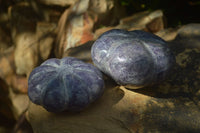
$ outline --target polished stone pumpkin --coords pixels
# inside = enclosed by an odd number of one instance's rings
[[[50,59],[41,64],[40,66],[35,68],[31,73],[29,77],[28,84],[28,95],[31,101],[36,104],[43,106],[47,111],[54,112],[59,112],[67,110],[70,111],[80,111],[86,107],[97,99],[103,94],[104,88],[104,81],[101,72],[95,67],[91,64],[85,63],[78,59],[71,57],[67,57],[62,59]]]
[[[152,84],[159,82],[166,78],[170,70],[175,63],[175,58],[174,56],[168,47],[165,41],[159,37],[153,34],[143,31],[137,30],[133,31],[129,31],[116,29],[105,32],[101,35],[95,42],[92,47],[91,53],[94,64],[103,72],[108,75],[112,78],[120,85],[126,86],[126,87],[135,89],[136,88],[140,88]]]

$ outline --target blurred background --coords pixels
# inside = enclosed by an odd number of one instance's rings
[[[129,14],[133,14],[131,13],[147,10],[152,10],[161,9],[164,13],[165,17],[166,16],[168,24],[169,27],[173,26],[173,27],[178,25],[190,23],[196,23],[200,22],[200,14],[198,13],[200,9],[200,1],[198,0],[119,0],[121,4],[122,5],[126,7],[128,15]]]

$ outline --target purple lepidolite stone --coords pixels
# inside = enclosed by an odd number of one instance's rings
[[[72,57],[68,57],[61,59],[50,59],[41,64],[40,66],[35,68],[31,73],[29,77],[28,84],[28,95],[31,101],[36,104],[43,106],[47,111],[54,112],[60,112],[65,110],[74,111],[79,111],[83,109],[93,102],[103,94],[104,88],[104,81],[102,77],[102,73],[98,69],[92,65]]]
[[[95,42],[92,47],[91,53],[93,62],[100,70],[114,79],[118,84],[126,86],[129,88],[138,88],[155,83],[164,79],[171,69],[175,62],[175,58],[174,56],[168,47],[165,41],[159,37],[153,34],[142,31],[137,30],[133,31],[129,31],[116,29],[105,32],[101,35]]]

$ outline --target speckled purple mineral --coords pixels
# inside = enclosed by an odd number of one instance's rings
[[[38,67],[34,69],[31,73],[29,77],[28,84],[28,95],[31,101],[36,104],[41,105],[48,111],[53,112],[59,112],[67,110],[70,111],[80,111],[86,107],[93,102],[103,94],[104,88],[104,81],[101,72],[97,68],[92,65],[72,57],[67,57],[62,59],[50,59],[46,61]]]
[[[118,84],[126,86],[129,88],[138,88],[158,82],[164,79],[171,69],[175,62],[175,58],[164,40],[157,36],[146,32],[137,30],[133,31],[129,31],[116,29],[105,32],[101,35],[95,42],[92,47],[91,53],[93,62],[100,70],[114,79]]]

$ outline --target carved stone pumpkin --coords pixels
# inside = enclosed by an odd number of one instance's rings
[[[67,57],[62,59],[50,59],[46,61],[38,67],[34,69],[31,73],[29,77],[28,84],[28,95],[31,101],[36,104],[41,105],[48,111],[53,112],[59,112],[67,110],[70,111],[80,111],[86,107],[93,102],[103,94],[104,88],[104,81],[102,77],[102,73],[95,67],[91,64],[85,63],[78,59],[71,57]]]
[[[114,29],[106,32],[101,35],[95,42],[92,47],[91,53],[94,64],[103,72],[111,77],[120,85],[125,86],[129,88],[138,88],[155,83],[164,79],[171,69],[175,62],[175,58],[168,47],[165,41],[157,36],[146,32],[137,30],[133,31],[127,31],[118,29]]]

